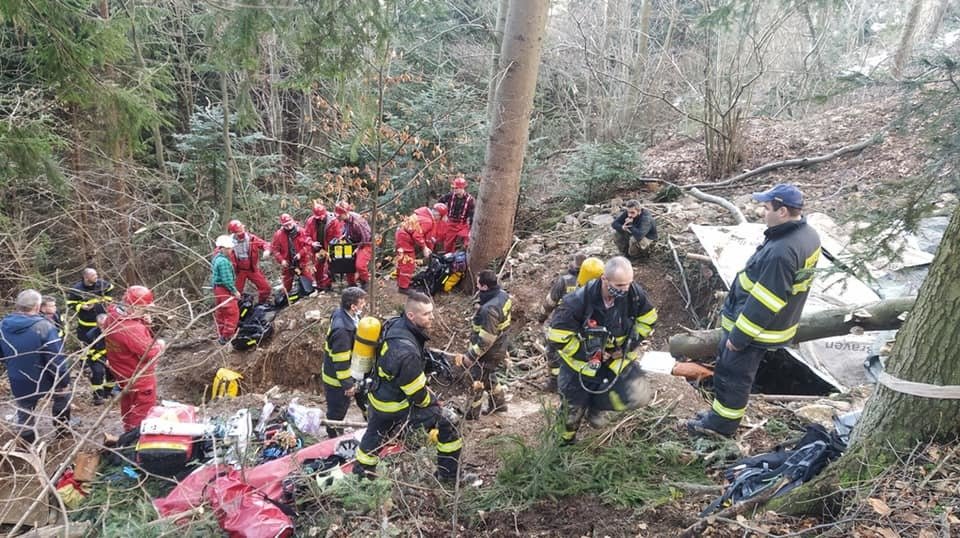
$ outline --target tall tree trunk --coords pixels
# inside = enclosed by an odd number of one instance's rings
[[[917,29],[919,16],[923,4],[923,0],[913,0],[909,9],[903,29],[891,72],[893,78],[897,79],[901,78],[903,70],[911,54],[914,37]]]
[[[943,27],[943,21],[951,0],[940,0],[936,9],[932,17],[931,18],[929,27],[926,33],[926,40],[931,41],[937,37]]]
[[[955,263],[960,253],[960,207],[954,213],[941,241],[934,260],[919,292],[917,302],[900,331],[886,366],[891,375],[909,381],[939,385],[960,385],[960,363],[958,359],[960,343],[960,264]],[[855,442],[864,446],[891,446],[896,449],[911,447],[915,441],[950,437],[960,432],[960,400],[922,398],[893,391],[879,384],[875,393],[868,402],[854,433]]]
[[[225,72],[221,74],[220,80],[222,99],[222,132],[224,147],[224,156],[226,177],[223,192],[223,213],[221,217],[222,223],[225,229],[228,222],[232,217],[233,209],[233,195],[235,180],[235,172],[236,168],[232,151],[232,144],[230,134],[230,115],[229,96],[227,78],[228,74]]]
[[[505,256],[511,244],[524,155],[528,138],[528,130],[550,0],[527,0],[511,2],[507,19],[501,53],[501,63],[505,71],[497,92],[493,118],[490,129],[475,217],[471,231],[470,268],[475,273],[485,268],[495,259]]]
[[[510,0],[499,0],[496,17],[492,48],[492,54],[488,87],[487,119],[488,124],[492,124],[494,117],[494,111],[496,92],[500,79],[500,53],[503,40],[503,36]]]

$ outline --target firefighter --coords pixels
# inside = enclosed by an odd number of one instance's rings
[[[458,473],[459,459],[463,443],[455,426],[444,414],[438,402],[427,386],[427,379],[424,373],[427,335],[433,325],[434,307],[429,297],[419,292],[412,291],[407,295],[403,316],[386,321],[381,338],[383,342],[379,351],[372,389],[368,395],[369,407],[369,421],[356,454],[355,475],[368,476],[374,473],[379,462],[378,452],[387,436],[399,428],[411,428],[438,429],[437,456],[437,477],[443,481],[455,481]]]
[[[82,275],[82,280],[73,285],[67,295],[67,307],[75,312],[77,319],[76,336],[85,346],[84,366],[89,369],[89,376],[94,404],[99,405],[112,389],[107,378],[108,374],[105,362],[103,348],[99,349],[89,337],[89,332],[97,326],[96,320],[98,315],[106,313],[107,305],[112,299],[110,294],[114,287],[109,281],[99,278],[97,271],[92,268],[86,268]]]
[[[329,270],[328,250],[331,240],[341,236],[341,222],[334,216],[329,214],[324,205],[318,201],[314,201],[312,209],[312,215],[307,219],[304,227],[311,241],[314,261],[314,273],[317,284],[320,291],[330,291],[332,287],[332,282]]]
[[[407,294],[415,270],[417,251],[422,250],[424,259],[428,261],[436,246],[437,238],[436,234],[441,220],[447,213],[447,207],[440,202],[431,207],[421,207],[415,210],[413,214],[402,221],[395,232],[395,238],[398,293]]]
[[[580,285],[601,276],[603,269],[603,262],[597,258],[587,258],[582,254],[576,254],[571,258],[567,272],[558,276],[554,281],[544,301],[541,305],[538,316],[539,322],[544,323],[560,302],[563,297],[577,289]],[[555,349],[548,342],[546,346],[546,358],[549,371],[548,380],[544,387],[547,392],[555,392],[557,388],[557,379],[560,370],[561,360]]]
[[[559,391],[567,415],[561,438],[564,443],[573,443],[580,423],[585,416],[593,423],[603,411],[633,409],[647,404],[651,396],[648,383],[638,364],[641,342],[650,335],[657,318],[657,312],[638,283],[633,281],[633,268],[626,258],[618,256],[606,262],[602,276],[589,282],[564,298],[551,318],[548,339],[563,361],[558,379]]]
[[[767,191],[753,194],[753,200],[764,204],[765,239],[737,276],[721,310],[722,336],[714,376],[715,396],[711,410],[686,423],[688,430],[695,435],[714,433],[729,437],[734,435],[745,412],[751,388],[760,362],[767,350],[784,347],[794,338],[820,254],[820,238],[802,215],[803,196],[800,190],[789,184],[779,184]]]
[[[479,273],[477,278],[478,300],[477,309],[473,319],[472,333],[466,354],[456,356],[456,362],[461,366],[468,367],[470,375],[473,381],[470,405],[465,415],[466,420],[475,420],[479,418],[485,390],[489,394],[490,412],[506,412],[507,406],[504,387],[496,381],[496,373],[506,362],[509,336],[508,331],[511,321],[512,297],[500,287],[496,273],[490,270],[484,270]]]
[[[281,265],[283,286],[286,291],[290,296],[290,302],[298,301],[302,292],[312,292],[313,285],[313,255],[312,244],[308,235],[299,226],[289,214],[284,213],[279,216],[280,227],[274,234],[270,248],[277,263]],[[291,294],[295,277],[307,279],[311,284],[309,290],[304,290],[302,285],[298,285],[299,292]]]
[[[265,303],[270,300],[271,292],[271,286],[259,266],[260,259],[270,255],[270,247],[268,243],[254,234],[247,231],[241,221],[235,219],[228,222],[228,233],[232,234],[234,242],[234,247],[230,255],[236,275],[236,287],[242,293],[248,280],[256,286],[258,293],[258,303]]]
[[[349,408],[350,400],[356,393],[355,383],[350,373],[351,355],[358,324],[365,306],[367,293],[363,289],[356,287],[348,287],[342,292],[340,306],[332,314],[329,328],[325,338],[322,374],[327,406],[326,416],[333,420],[343,420]],[[326,430],[330,439],[343,434],[343,429],[327,426]]]
[[[354,246],[356,273],[347,274],[347,281],[350,286],[357,285],[365,289],[370,279],[369,266],[372,256],[372,235],[370,225],[362,216],[355,212],[350,204],[345,201],[337,201],[334,210],[337,218],[341,223],[340,237]]]
[[[149,312],[155,303],[152,291],[144,286],[135,285],[127,288],[120,304],[109,305],[104,327],[106,342],[106,352],[110,366],[116,376],[122,390],[120,401],[121,419],[125,432],[138,428],[157,400],[156,362],[166,346],[164,341],[155,337],[151,328],[151,316]]]
[[[45,396],[52,395],[52,414],[58,437],[66,434],[70,416],[70,384],[69,369],[63,354],[63,341],[55,324],[40,314],[41,294],[35,290],[27,289],[20,292],[16,299],[16,311],[5,316],[0,323],[0,359],[4,364],[15,406],[18,437],[29,444],[36,440],[35,422],[36,418],[35,409]]]
[[[625,203],[625,210],[610,224],[614,231],[614,242],[623,256],[633,259],[642,259],[649,255],[651,245],[658,239],[657,229],[655,219],[650,211],[643,208],[638,200],[630,200]]]
[[[216,240],[215,244],[218,249],[212,263],[212,284],[215,304],[214,319],[218,334],[218,343],[223,346],[232,339],[236,332],[239,319],[239,301],[242,295],[237,286],[233,265],[230,260],[234,249],[234,241],[231,235],[221,235]]]
[[[473,220],[475,205],[475,198],[466,191],[467,181],[463,176],[458,175],[451,182],[452,191],[439,198],[439,202],[445,204],[449,211],[441,234],[444,252],[453,252],[456,248],[457,239],[461,241],[463,250],[467,248],[469,243],[470,230]]]

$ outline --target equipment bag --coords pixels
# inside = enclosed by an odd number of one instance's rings
[[[355,245],[345,240],[333,241],[328,249],[329,271],[331,275],[346,274],[356,273]]]
[[[153,406],[141,426],[141,432],[136,447],[136,462],[147,472],[161,476],[172,477],[184,471],[199,451],[195,449],[195,445],[202,437],[203,426],[197,420],[195,406],[166,407],[162,406]]]
[[[432,254],[426,266],[415,275],[411,282],[411,287],[429,295],[434,295],[442,291],[449,292],[458,284],[467,268],[467,259],[465,250],[451,253],[441,254]]]
[[[251,349],[272,336],[273,332],[273,320],[275,316],[275,309],[265,305],[257,305],[247,310],[246,316],[240,319],[236,336],[232,340],[232,344],[235,350],[242,351]]]

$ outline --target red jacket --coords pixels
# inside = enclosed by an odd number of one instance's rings
[[[436,241],[435,233],[436,222],[430,209],[426,207],[422,207],[415,210],[413,215],[408,217],[402,221],[395,235],[396,248],[412,253],[419,249],[428,248],[433,249]]]
[[[313,215],[307,219],[304,227],[307,234],[312,242],[323,242],[322,249],[326,249],[334,239],[338,239],[342,234],[342,223],[333,214],[328,214],[325,221],[321,223],[324,231],[321,239],[321,234],[319,234],[317,224],[320,220],[317,216]],[[314,252],[321,250],[315,247]]]
[[[155,358],[163,349],[162,345],[156,342],[152,331],[144,318],[131,316],[122,310],[118,305],[113,304],[108,307],[106,323],[104,331],[107,357],[109,367],[121,382],[131,378],[138,369],[142,369],[144,373],[141,377],[155,375]]]
[[[299,261],[300,265],[306,264],[308,261],[312,261],[312,242],[309,236],[304,229],[297,226],[297,234],[293,241],[295,250],[294,253],[289,252],[289,247],[286,231],[282,227],[276,231],[272,239],[271,248],[274,258],[278,264],[286,260],[291,269],[294,265],[292,259],[295,255],[299,255]]]
[[[259,267],[260,256],[263,251],[269,248],[268,242],[251,233],[245,231],[245,239],[249,241],[249,257],[241,262],[236,256],[236,248],[232,251],[230,258],[235,270],[244,270],[257,271]],[[234,240],[238,243],[235,235],[233,235]],[[240,263],[244,263],[241,268]]]

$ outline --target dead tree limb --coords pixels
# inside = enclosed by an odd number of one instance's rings
[[[892,330],[899,329],[903,322],[902,314],[912,309],[916,300],[915,296],[881,301],[867,305],[832,309],[802,315],[794,342],[800,342],[848,334],[855,326],[865,331]],[[696,359],[714,357],[723,331],[719,329],[692,331],[686,334],[678,334],[671,337],[669,343],[669,351],[675,357],[683,357]]]
[[[882,134],[876,134],[858,143],[842,147],[830,153],[814,157],[805,157],[772,162],[725,180],[713,183],[703,183],[683,186],[682,188],[691,190],[699,188],[715,188],[738,182],[782,168],[795,167],[805,167],[825,162],[844,155],[858,152],[873,144],[880,142],[882,138]]]
[[[683,530],[680,534],[681,538],[690,538],[702,536],[707,528],[714,523],[725,518],[733,518],[765,503],[785,485],[790,481],[785,477],[781,477],[775,485],[755,497],[729,507],[715,514],[698,519],[695,523]]]
[[[729,211],[733,216],[737,224],[741,224],[747,222],[741,211],[732,203],[724,198],[717,196],[704,193],[696,188],[694,187],[689,189],[689,194],[698,199],[707,202],[719,205]]]

